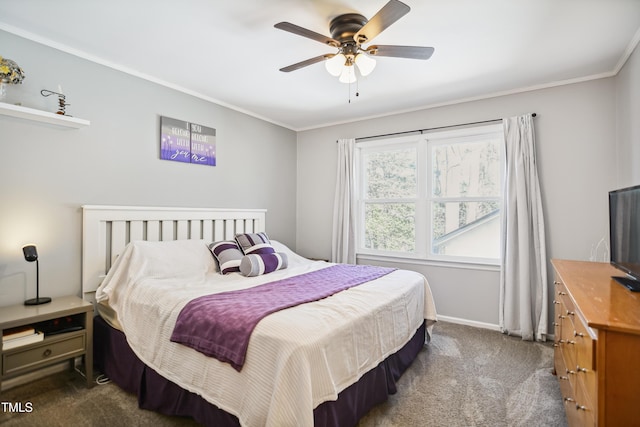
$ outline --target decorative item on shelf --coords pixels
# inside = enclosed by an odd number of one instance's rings
[[[35,245],[25,245],[22,249],[26,261],[31,262],[36,261],[36,272],[37,276],[36,289],[36,298],[26,300],[24,303],[26,305],[38,305],[47,303],[51,302],[51,297],[39,297],[39,266],[37,249]]]
[[[43,89],[42,91],[41,89],[41,95],[45,97],[47,97],[51,95],[57,95],[59,100],[59,108],[56,114],[65,115],[66,115],[65,109],[65,107],[71,104],[66,103],[66,98],[64,94],[56,92],[54,92],[50,90]]]
[[[0,56],[0,102],[6,98],[6,84],[21,84],[25,76],[24,71],[13,61],[9,59]]]

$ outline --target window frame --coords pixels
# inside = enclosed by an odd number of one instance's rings
[[[493,123],[446,130],[435,130],[407,135],[380,138],[368,141],[361,141],[356,144],[355,163],[356,174],[355,179],[356,255],[366,257],[381,257],[443,263],[458,263],[466,265],[477,265],[500,266],[500,259],[437,254],[431,254],[433,230],[433,216],[432,209],[433,203],[440,200],[448,202],[460,199],[468,202],[496,200],[500,203],[499,221],[500,225],[500,236],[502,236],[504,205],[503,199],[505,168],[506,163],[502,123]],[[500,138],[500,176],[501,192],[500,196],[443,198],[433,196],[432,157],[432,147],[454,143],[475,142],[485,137]],[[380,199],[366,199],[365,154],[372,152],[393,151],[405,147],[416,147],[416,198]],[[405,252],[371,249],[365,247],[365,208],[367,204],[382,203],[415,203],[415,252]],[[501,250],[502,252],[502,239],[500,239]]]

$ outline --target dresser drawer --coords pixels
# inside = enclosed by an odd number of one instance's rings
[[[574,335],[575,326],[573,316],[567,315],[563,303],[563,312],[559,317],[561,325],[561,335],[560,344],[563,349],[563,353],[566,366],[570,371],[575,372],[575,368],[577,364],[576,347],[576,343]]]
[[[586,394],[582,380],[577,374],[575,370],[565,366],[563,357],[556,357],[556,368],[558,372],[557,376],[569,426],[574,427],[582,427],[595,426],[595,419],[596,401],[592,399]]]
[[[576,416],[571,418],[578,418],[578,425],[582,427],[596,426],[596,400],[592,399],[587,396],[583,387],[582,386],[582,381],[579,381],[576,393],[576,401],[574,406],[570,410],[570,406],[564,405],[568,416],[570,411],[574,411]]]
[[[556,348],[559,344],[561,339],[561,332],[562,320],[564,309],[561,298],[561,295],[566,295],[566,291],[562,282],[557,280],[554,282],[555,286],[555,291],[553,303],[553,308],[554,312],[553,321],[554,333]]]
[[[575,367],[576,375],[584,387],[584,389],[590,401],[595,402],[590,406],[595,406],[597,399],[596,391],[597,391],[596,359],[595,355],[597,340],[590,334],[590,330],[584,324],[581,319],[576,318],[574,322],[575,329],[573,333],[574,337],[572,339],[575,343],[576,366]]]
[[[554,355],[554,364],[555,366],[557,379],[558,379],[563,399],[568,397],[575,400],[573,387],[570,382],[567,372],[566,366],[561,349],[556,348]]]
[[[9,375],[18,373],[23,370],[28,370],[40,365],[44,366],[50,363],[70,358],[84,353],[86,349],[86,334],[84,330],[44,339],[46,340],[40,343],[10,350],[3,353],[2,375]]]

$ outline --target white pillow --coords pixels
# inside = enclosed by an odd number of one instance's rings
[[[140,266],[142,275],[154,277],[171,277],[187,275],[195,275],[211,273],[216,271],[215,259],[209,250],[207,244],[204,240],[177,240],[173,241],[163,241],[159,242],[143,241],[135,241],[130,243],[131,248],[140,258],[145,260],[145,264]]]
[[[178,240],[176,241],[155,242],[145,241],[132,241],[126,246],[111,267],[104,280],[96,292],[96,301],[100,302],[108,300],[117,293],[115,288],[124,289],[146,278],[176,278],[203,279],[207,274],[216,272],[216,263],[204,240]]]
[[[284,244],[280,242],[275,240],[271,240],[271,244],[276,252],[284,253],[287,255],[287,259],[288,267],[292,267],[293,266],[307,264],[315,262],[306,258],[305,258],[298,254],[294,252]]]

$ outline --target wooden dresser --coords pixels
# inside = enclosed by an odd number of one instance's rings
[[[554,299],[555,315],[554,325],[555,329],[555,369],[560,386],[569,426],[640,426],[640,293],[631,292],[610,277],[624,274],[607,263],[559,260],[552,260],[556,275]]]

